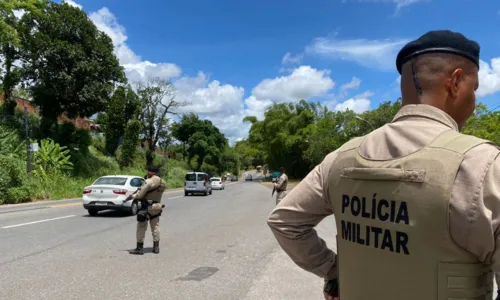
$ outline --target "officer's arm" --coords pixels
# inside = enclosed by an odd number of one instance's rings
[[[280,245],[284,250],[298,266],[323,278],[332,279],[336,279],[335,260],[336,256],[334,252],[328,248],[324,240],[320,239],[314,228],[320,221],[333,213],[328,194],[328,175],[330,167],[337,156],[336,152],[328,155],[321,164],[317,166],[293,189],[288,194],[275,208],[268,218],[268,224]]]
[[[146,180],[144,184],[140,187],[139,191],[135,194],[135,199],[142,199],[146,194],[150,188],[150,184],[151,186],[150,180]]]
[[[485,238],[484,234],[488,234],[490,238],[476,241],[477,245],[483,245],[477,250],[484,250],[479,252],[480,258],[486,258],[491,256],[492,270],[495,274],[495,278],[498,286],[500,287],[500,158],[498,155],[496,159],[489,169],[484,181],[482,194],[484,203],[484,209],[479,210],[479,216],[475,227],[479,230],[479,225],[484,222],[485,225],[482,229],[482,234],[476,235],[478,239]]]
[[[277,189],[280,189],[281,188],[284,181],[283,177],[285,176],[281,175],[280,176],[278,180],[274,185]]]

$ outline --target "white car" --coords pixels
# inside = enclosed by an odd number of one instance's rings
[[[223,182],[221,177],[214,177],[210,178],[212,189],[216,189],[223,190],[225,189],[225,183]]]
[[[82,199],[84,208],[87,209],[89,214],[93,216],[97,215],[99,211],[106,210],[118,210],[125,211],[133,215],[137,214],[138,210],[141,208],[141,204],[133,201],[123,202],[126,198],[137,191],[137,189],[143,185],[145,181],[143,178],[137,176],[121,175],[114,175],[110,176],[104,176],[99,178],[91,185],[84,188]]]

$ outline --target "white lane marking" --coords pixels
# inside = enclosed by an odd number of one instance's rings
[[[16,227],[28,225],[34,224],[51,221],[68,218],[77,216],[75,215],[68,215],[70,216],[66,216],[55,218],[42,220],[31,222],[19,224],[7,226],[2,227],[2,229],[4,229]]]
[[[177,197],[168,198],[168,200],[177,199],[178,198],[185,197],[183,196],[175,196]]]

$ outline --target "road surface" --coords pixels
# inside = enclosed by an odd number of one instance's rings
[[[149,227],[145,243],[146,254],[142,256],[131,255],[126,251],[135,247],[136,218],[116,212],[102,212],[96,217],[90,217],[77,200],[0,207],[0,299],[16,300],[73,299],[167,299],[171,300],[202,299],[263,299],[270,300],[295,299],[300,300],[321,299],[322,280],[298,268],[280,249],[265,221],[274,205],[270,189],[256,182],[227,183],[224,191],[213,190],[213,195],[184,197],[182,190],[165,192],[163,199],[166,207],[161,218],[161,253],[157,255],[151,252],[152,240]],[[326,234],[334,225],[331,219],[322,223],[320,231]]]
[[[90,217],[77,200],[39,203],[0,207],[0,299],[19,300],[35,300],[152,299],[187,300],[191,299],[230,300],[236,299],[253,300],[317,300],[322,299],[322,280],[298,268],[280,249],[265,222],[274,205],[270,189],[258,183],[241,181],[236,183],[227,183],[225,191],[213,191],[213,195],[184,197],[183,190],[171,191],[164,194],[164,202],[167,206],[161,218],[161,252],[157,255],[151,252],[152,241],[149,229],[145,240],[146,254],[142,256],[129,255],[127,251],[135,247],[136,218],[113,212],[101,212],[98,217]],[[318,225],[318,232],[333,249],[335,232],[334,220],[331,216]]]

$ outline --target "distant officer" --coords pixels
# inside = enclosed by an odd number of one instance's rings
[[[151,227],[153,238],[153,253],[159,254],[160,229],[159,218],[162,212],[163,207],[161,203],[162,199],[162,195],[167,186],[164,180],[157,176],[159,169],[154,166],[148,168],[147,178],[144,185],[139,190],[136,194],[132,195],[133,198],[142,201],[142,209],[138,212],[137,217],[138,222],[136,235],[137,241],[137,248],[129,252],[132,254],[137,254],[141,255],[144,254],[143,250],[145,235],[148,225],[148,220]]]
[[[286,195],[287,186],[288,182],[288,178],[286,174],[285,173],[285,168],[281,166],[280,171],[280,176],[277,182],[275,184],[274,182],[274,187],[276,190],[277,195],[276,196],[276,204],[278,204]]]
[[[283,199],[269,216],[268,223],[284,251],[302,268],[326,279],[325,299],[334,299],[333,295],[339,293],[340,299],[353,300],[381,299],[388,300],[402,300],[492,299],[492,272],[500,273],[500,149],[487,141],[459,133],[475,108],[475,91],[478,87],[479,45],[458,33],[447,31],[431,31],[404,46],[398,54],[396,64],[401,77],[402,107],[391,122],[365,136],[354,138],[330,154],[308,174],[306,178]],[[337,230],[337,254],[329,249],[313,229],[323,218],[335,214]]]

